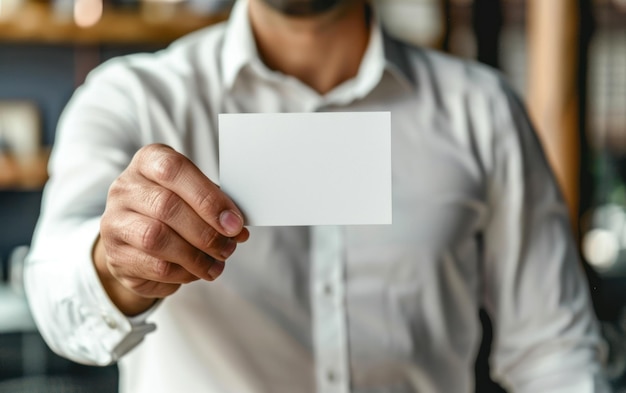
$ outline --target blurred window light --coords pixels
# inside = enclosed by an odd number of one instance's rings
[[[618,239],[615,233],[605,229],[596,228],[591,230],[585,234],[582,244],[582,249],[584,256],[590,265],[600,270],[607,270],[615,265],[617,261],[620,248]]]
[[[390,34],[410,43],[415,45],[434,46],[438,46],[443,37],[445,29],[443,12],[440,0],[376,0],[376,8],[380,15],[381,20],[387,30]]]
[[[102,0],[77,0],[74,4],[74,19],[77,26],[85,28],[92,26],[96,24],[101,19],[103,12],[103,4]]]
[[[23,2],[22,0],[0,0],[0,20],[4,20],[8,19],[15,14],[15,12],[19,10]]]
[[[175,4],[182,3],[186,2],[186,0],[142,0],[142,2],[150,4]]]

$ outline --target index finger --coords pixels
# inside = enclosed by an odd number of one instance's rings
[[[201,172],[199,168],[186,157],[168,146],[160,144],[152,144],[144,147],[138,152],[133,160],[137,162],[141,174],[148,179],[170,190],[179,196],[206,222],[223,235],[230,237],[236,236],[243,230],[243,215],[231,199],[215,184]]]

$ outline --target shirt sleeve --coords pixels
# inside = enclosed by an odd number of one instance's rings
[[[492,105],[494,136],[490,153],[491,166],[488,187],[488,197],[491,211],[484,238],[484,286],[485,306],[493,322],[494,332],[491,361],[492,376],[514,393],[538,392],[547,393],[565,392],[572,393],[588,393],[609,391],[602,372],[604,346],[592,305],[587,282],[580,263],[565,203],[523,106],[517,96],[505,85],[504,96]]]
[[[49,166],[50,178],[44,190],[40,217],[35,230],[25,268],[25,289],[32,313],[39,330],[51,349],[62,356],[84,364],[105,365],[113,363],[140,342],[148,332],[154,330],[154,325],[146,322],[147,315],[132,319],[125,317],[109,299],[96,273],[92,258],[92,249],[99,232],[100,217],[104,210],[108,189],[111,183],[127,166],[138,147],[137,101],[133,81],[120,64],[109,64],[91,74],[84,85],[77,90],[61,117]]]

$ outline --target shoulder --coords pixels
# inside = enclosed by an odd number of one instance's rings
[[[471,152],[485,170],[493,165],[494,154],[529,144],[535,138],[534,131],[523,101],[504,74],[493,68],[473,60],[460,58],[435,50],[399,43],[403,48],[401,52],[405,58],[407,72],[411,72],[413,102],[431,127],[433,133],[456,146],[461,146]]]
[[[156,132],[154,124],[160,121],[178,125],[174,120],[179,118],[184,119],[191,102],[203,95],[208,86],[214,86],[220,81],[219,60],[220,45],[223,34],[221,25],[216,25],[191,34],[175,42],[166,48],[153,53],[139,53],[117,57],[105,62],[90,72],[85,81],[74,93],[63,112],[58,129],[60,133],[76,133],[73,128],[114,129],[126,138],[148,132],[151,136]]]
[[[405,62],[414,86],[414,92],[421,102],[432,103],[434,108],[443,117],[454,123],[472,124],[474,121],[492,125],[510,123],[513,117],[524,116],[526,110],[519,94],[512,85],[507,77],[501,71],[474,60],[461,58],[433,49],[412,46],[404,43],[399,43],[403,48],[402,52],[406,58]],[[485,131],[482,126],[477,130]],[[492,131],[497,132],[492,126]]]
[[[64,118],[75,119],[84,118],[84,113],[92,113],[127,125],[126,129],[153,129],[152,118],[172,120],[185,117],[186,113],[194,102],[203,102],[208,90],[218,91],[221,85],[220,56],[224,27],[222,23],[201,30],[179,39],[164,49],[151,53],[139,53],[116,57],[105,62],[90,72],[85,81],[75,92],[64,111]]]
[[[472,59],[463,58],[449,54],[440,50],[423,46],[419,46],[409,43],[390,34],[385,29],[385,51],[388,62],[395,63],[411,81],[417,91],[428,93],[437,93],[446,97],[452,97],[469,94],[477,94],[497,96],[503,94],[509,94],[513,90],[502,73],[498,70]]]
[[[90,72],[85,82],[87,86],[95,85],[99,88],[114,87],[119,87],[131,94],[137,90],[145,92],[151,90],[156,92],[160,90],[179,89],[188,84],[197,84],[198,73],[216,72],[219,65],[218,61],[224,34],[224,22],[192,33],[177,40],[165,48],[152,53],[138,53],[116,57],[103,63]]]
[[[510,94],[513,90],[506,77],[498,70],[474,60],[461,58],[433,49],[407,46],[406,52],[416,76],[416,82],[427,86],[432,84],[432,87],[437,88],[449,95],[485,95],[495,97]]]

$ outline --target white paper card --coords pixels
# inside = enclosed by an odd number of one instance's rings
[[[389,112],[332,112],[324,113],[219,114],[219,140],[220,186],[242,211],[248,226],[333,225],[390,224],[392,215],[391,196],[391,145]]]

